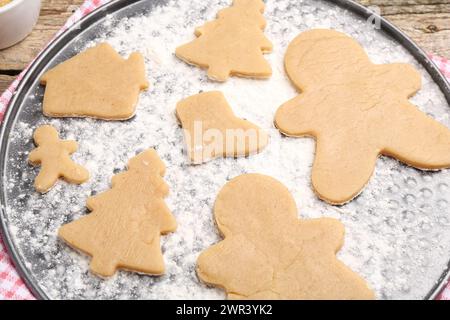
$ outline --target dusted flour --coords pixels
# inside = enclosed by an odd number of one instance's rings
[[[176,47],[193,39],[194,28],[214,18],[218,10],[231,4],[227,0],[185,1],[180,0],[153,7],[152,1],[143,1],[107,18],[88,29],[57,57],[57,62],[100,41],[107,41],[124,56],[138,50],[145,56],[150,89],[141,95],[136,116],[127,122],[109,122],[86,119],[48,119],[41,115],[42,87],[33,88],[13,129],[7,164],[7,216],[15,242],[34,278],[51,298],[127,298],[170,299],[224,298],[223,292],[200,283],[195,272],[195,261],[200,252],[220,239],[213,221],[212,208],[217,193],[227,180],[243,173],[256,172],[272,176],[286,185],[295,198],[301,218],[333,217],[341,220],[346,227],[345,244],[339,255],[344,262],[367,280],[380,299],[423,298],[436,282],[448,263],[450,248],[450,171],[421,172],[384,157],[379,160],[373,177],[361,195],[351,203],[341,207],[331,206],[317,199],[310,186],[310,168],[313,160],[314,142],[311,138],[284,138],[273,126],[273,117],[278,106],[298,94],[286,76],[283,65],[283,58],[287,45],[298,33],[313,28],[333,28],[355,37],[365,48],[375,63],[404,62],[414,64],[423,75],[423,88],[411,101],[450,128],[449,109],[443,95],[425,71],[403,47],[352,14],[324,1],[268,0],[265,13],[267,24],[265,33],[274,45],[274,53],[265,55],[273,69],[273,76],[267,80],[252,80],[233,77],[223,84],[208,80],[205,71],[188,65],[173,56]],[[154,277],[120,271],[111,279],[101,280],[88,272],[88,258],[72,250],[56,238],[58,226],[86,214],[85,203],[87,197],[108,189],[112,175],[123,169],[129,158],[148,147],[154,147],[167,166],[166,180],[171,189],[167,202],[178,222],[178,231],[162,238],[167,273],[162,277]],[[202,165],[190,165],[184,149],[183,134],[174,114],[176,102],[186,97],[206,90],[222,90],[238,118],[245,118],[268,131],[271,143],[260,154],[238,159],[217,159]],[[73,159],[88,168],[92,176],[90,181],[79,187],[61,182],[45,196],[34,192],[32,185],[37,170],[27,164],[26,157],[32,146],[32,131],[41,123],[49,123],[60,129],[62,139],[76,139],[81,146]]]

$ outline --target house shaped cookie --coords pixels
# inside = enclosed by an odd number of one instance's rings
[[[123,59],[108,43],[101,43],[95,47],[91,48],[60,64],[45,73],[41,79],[41,84],[46,86],[43,104],[43,112],[46,116],[55,117],[89,117],[107,120],[122,120],[130,118],[134,115],[140,91],[148,88],[148,81],[146,80],[144,60],[141,54],[133,52],[127,60]]]

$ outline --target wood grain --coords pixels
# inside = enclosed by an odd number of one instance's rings
[[[450,0],[357,0],[367,6],[378,6],[383,16],[399,27],[426,51],[445,57],[450,58]],[[10,48],[0,51],[0,93],[6,88],[18,73],[25,68],[60,28],[68,18],[85,0],[42,0],[42,9],[40,18],[37,25],[31,35],[20,43]]]
[[[37,24],[33,31],[25,40],[14,46],[0,51],[0,70],[6,70],[10,73],[15,71],[18,72],[24,69],[61,27],[65,22],[73,13],[79,5],[83,3],[83,0],[43,0],[42,5],[41,14]]]
[[[15,76],[12,76],[0,74],[0,94],[8,88],[10,83],[12,83],[15,78]]]
[[[359,2],[367,6],[378,6],[381,12],[381,15],[389,20],[401,29],[426,51],[448,58],[450,58],[450,0],[393,0],[389,1],[383,0],[360,0]]]

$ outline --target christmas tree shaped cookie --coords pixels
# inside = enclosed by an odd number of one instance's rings
[[[344,34],[331,30],[312,30],[301,34],[289,45],[285,58],[285,67],[290,78],[302,94],[280,106],[276,114],[275,123],[281,132],[290,136],[314,136],[317,144],[315,159],[312,171],[312,184],[319,197],[332,204],[342,204],[357,196],[368,182],[374,170],[377,158],[381,155],[391,156],[411,166],[421,169],[432,170],[450,167],[450,130],[421,111],[407,100],[421,88],[421,76],[411,65],[397,63],[377,65],[372,63],[363,49],[356,41]]]
[[[45,73],[41,79],[41,84],[46,86],[43,104],[43,112],[46,116],[55,117],[90,117],[108,120],[122,120],[130,118],[134,115],[140,91],[146,89],[148,85],[145,74],[144,58],[138,53],[132,53],[128,59],[123,59],[108,43],[102,43],[89,49],[62,63]]]
[[[259,152],[268,144],[268,134],[251,122],[236,117],[222,93],[218,91],[211,91],[198,94],[187,98],[179,102],[176,109],[176,114],[184,130],[185,139],[190,159],[193,163],[200,163],[205,162],[220,156],[229,157],[239,157]]]
[[[231,299],[373,299],[374,295],[363,279],[353,272],[336,258],[335,254],[342,247],[344,236],[344,227],[339,221],[329,218],[302,220],[297,218],[296,204],[286,187],[273,178],[258,174],[245,174],[233,179],[224,186],[217,197],[214,210],[217,226],[225,239],[203,252],[198,259],[197,272],[200,279],[212,285],[224,288]]]
[[[77,184],[81,184],[89,179],[89,174],[87,170],[81,166],[73,162],[69,156],[78,149],[77,141],[66,141],[60,140],[56,129],[49,125],[43,125],[36,129],[34,133],[34,141],[37,147],[30,152],[28,160],[32,165],[40,165],[41,169],[35,180],[34,186],[36,190],[42,193],[49,191],[60,177],[64,178],[68,182]]]
[[[262,14],[264,10],[264,3],[260,0],[234,0],[231,7],[219,11],[217,19],[195,30],[196,39],[176,49],[176,56],[190,64],[196,65],[208,69],[208,78],[219,81],[226,81],[230,75],[257,78],[268,78],[272,72],[269,63],[264,59],[263,53],[272,52],[272,44],[263,33],[266,23]]]
[[[61,227],[59,231],[59,237],[66,241],[69,245],[91,256],[92,260],[90,266],[92,272],[103,277],[112,276],[119,268],[138,272],[158,275],[164,273],[164,262],[160,247],[160,235],[176,230],[176,221],[167,207],[163,199],[168,193],[168,187],[162,178],[166,167],[152,148],[132,158],[128,164],[128,170],[113,177],[111,189],[88,199],[87,206],[92,212],[88,215]]]

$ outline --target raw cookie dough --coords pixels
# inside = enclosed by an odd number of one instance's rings
[[[267,133],[251,122],[236,117],[227,102],[223,94],[218,91],[210,91],[191,96],[179,102],[176,108],[176,114],[183,128],[189,156],[192,162],[198,164],[215,158],[220,156],[229,157],[238,157],[260,152],[268,144],[268,137]]]
[[[200,279],[210,284],[224,288],[231,299],[374,299],[374,294],[368,287],[364,280],[338,260],[335,255],[344,243],[344,227],[338,220],[327,218],[304,220],[297,218],[297,209],[294,200],[285,186],[271,177],[259,174],[245,174],[233,179],[222,188],[215,202],[214,212],[217,226],[225,239],[203,252],[198,259],[197,272]]]
[[[332,204],[342,204],[348,202],[360,193],[371,177],[379,154],[390,156],[419,169],[438,169],[450,167],[450,130],[421,111],[407,100],[421,88],[421,76],[411,65],[398,63],[377,65],[372,63],[363,49],[355,40],[344,34],[336,31],[319,29],[305,32],[296,37],[289,46],[285,58],[285,66],[290,79],[302,94],[282,105],[278,110],[275,117],[275,123],[281,132],[289,136],[313,136],[316,140],[316,153],[312,173],[312,185],[320,198]]]
[[[231,7],[219,11],[217,19],[195,30],[195,34],[198,38],[187,44],[178,47],[175,52],[176,56],[188,63],[208,69],[208,78],[219,81],[226,81],[230,75],[257,78],[266,78],[272,75],[271,67],[262,54],[272,51],[272,44],[263,33],[266,23],[262,14],[264,10],[264,3],[260,0],[234,0]]]
[[[112,276],[118,268],[143,273],[158,275],[164,273],[164,262],[160,247],[160,235],[176,230],[176,221],[167,207],[163,199],[167,195],[169,190],[167,185],[162,178],[165,172],[165,166],[154,149],[149,149],[132,158],[128,164],[128,170],[113,176],[111,189],[89,198],[87,202],[88,209],[92,211],[90,214],[63,226],[59,230],[59,237],[66,241],[72,247],[92,256],[90,267],[92,272],[103,277]]]
[[[81,184],[89,179],[89,173],[86,169],[72,161],[70,155],[78,149],[78,145],[76,141],[66,141],[60,140],[56,129],[49,125],[43,125],[36,129],[33,136],[37,148],[31,151],[28,158],[30,164],[35,165],[40,165],[41,169],[35,180],[34,186],[37,191],[43,193],[49,191],[60,177],[64,178],[68,182],[77,184]]]
[[[140,53],[132,53],[128,59],[123,59],[108,43],[102,43],[89,49],[62,63],[45,73],[41,79],[41,84],[46,86],[43,104],[43,113],[50,117],[89,117],[107,120],[122,120],[130,118],[134,115],[140,91],[146,89],[148,85],[145,74],[144,59]]]

